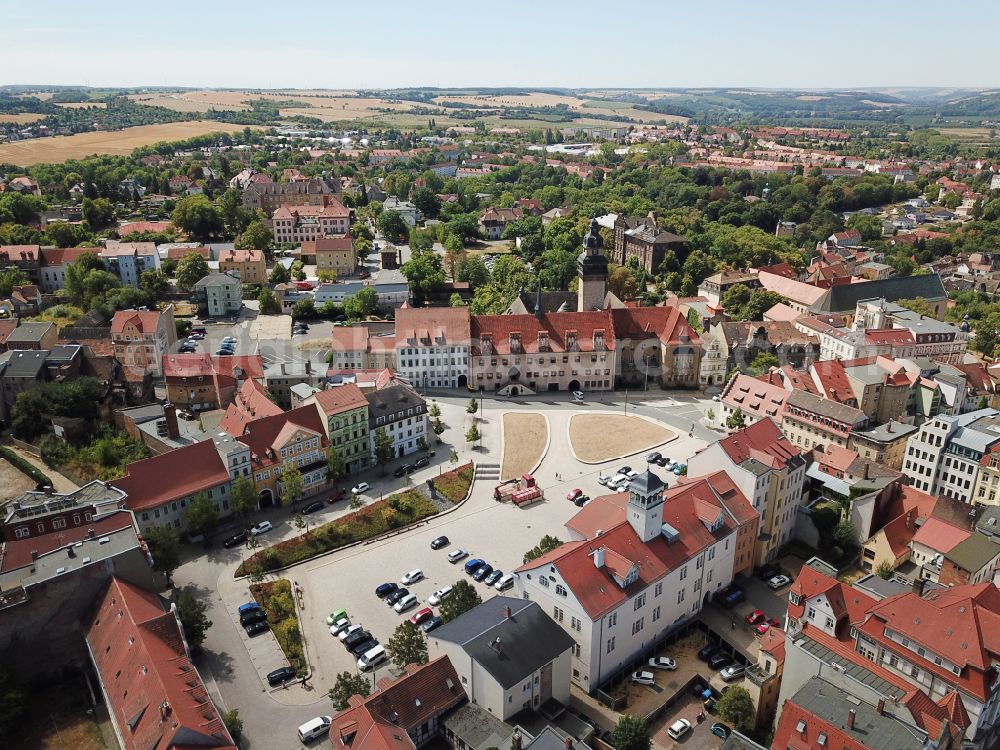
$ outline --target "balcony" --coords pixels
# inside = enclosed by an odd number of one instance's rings
[[[758,687],[762,687],[772,676],[763,670],[760,666],[755,664],[747,668],[745,672],[745,677],[751,682]]]

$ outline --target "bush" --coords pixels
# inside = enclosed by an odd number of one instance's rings
[[[448,472],[433,480],[436,490],[451,502],[456,504],[464,500],[472,483],[474,470],[473,465],[469,463]]]
[[[288,566],[355,542],[371,538],[436,514],[439,510],[428,498],[415,489],[410,489],[384,500],[374,502],[354,512],[312,530],[308,533],[270,546],[255,553],[237,568],[235,575],[239,577],[256,571],[264,573]]]
[[[38,484],[53,486],[52,481],[50,478],[20,456],[9,449],[5,447],[0,447],[0,456],[7,460],[16,468],[29,477]]]
[[[304,673],[307,667],[302,646],[301,634],[294,605],[291,584],[287,579],[280,579],[276,581],[250,585],[251,594],[266,613],[273,633],[289,663],[299,674]]]

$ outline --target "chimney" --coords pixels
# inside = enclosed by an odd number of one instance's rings
[[[567,736],[564,740],[565,750],[573,750],[574,744],[573,738],[571,736]]]
[[[307,374],[311,374],[311,360],[306,360],[305,365],[305,369]]]
[[[91,528],[88,529],[87,533],[87,537],[91,539],[95,538],[96,537],[96,533],[95,529],[91,527]]]
[[[509,620],[511,617],[511,610],[510,606],[504,606],[503,611],[504,615],[504,619]]]
[[[597,569],[603,569],[605,562],[605,547],[601,547],[594,551],[593,556],[594,564]]]
[[[853,730],[855,726],[856,714],[856,709],[850,709],[848,714],[847,725],[848,729]]]
[[[39,555],[38,551],[36,550],[31,550],[30,554],[31,558],[33,561],[38,559]]]
[[[521,750],[522,746],[522,736],[520,731],[515,731],[511,739],[511,746],[512,750]]]
[[[173,404],[168,402],[163,407],[167,430],[167,434],[171,439],[175,439],[179,438],[179,429],[177,419],[176,408]]]
[[[67,553],[69,558],[74,558],[76,555],[73,544],[69,544],[66,548]]]
[[[925,580],[918,577],[913,580],[912,589],[913,593],[917,595],[918,597],[922,597],[924,589],[925,584]]]
[[[877,703],[877,711],[879,715],[884,715],[885,701],[885,697],[880,697]]]

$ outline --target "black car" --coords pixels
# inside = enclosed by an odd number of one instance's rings
[[[587,494],[583,494],[574,499],[574,504],[578,507],[583,507],[587,503],[591,499]]]
[[[356,658],[360,658],[363,654],[379,645],[379,643],[374,637],[370,637],[356,644],[351,648],[351,652]]]
[[[228,549],[235,547],[246,542],[247,536],[247,532],[244,530],[226,539],[223,546]]]
[[[181,345],[178,350],[179,353],[196,353],[196,348],[192,346],[188,345]]]
[[[707,661],[719,651],[719,644],[709,643],[702,647],[697,654],[698,660]]]
[[[449,544],[449,540],[447,536],[441,536],[434,539],[431,543],[431,549],[438,550],[448,545]]]
[[[404,464],[396,469],[393,473],[394,477],[400,478],[401,477],[412,472],[414,470],[414,466],[410,464]]]
[[[665,457],[661,456],[655,463],[660,467],[666,467],[668,462],[668,461],[667,457]]]
[[[494,568],[489,564],[485,564],[479,568],[472,576],[475,581],[480,582],[484,580],[484,578],[493,572]]]
[[[296,677],[296,670],[290,666],[285,666],[270,672],[267,676],[267,681],[270,686],[278,686]]]
[[[423,456],[425,457],[418,458],[414,463],[414,467],[417,469],[425,467],[429,465],[429,457]]]
[[[655,451],[650,453],[646,457],[646,463],[657,464],[662,457],[662,453]]]
[[[240,624],[245,627],[251,623],[262,622],[266,622],[267,616],[264,610],[258,608],[246,611],[240,615]]]
[[[708,659],[708,667],[714,670],[718,670],[729,665],[733,661],[729,655],[722,653],[717,653]]]
[[[380,585],[376,588],[375,593],[378,598],[384,598],[395,592],[398,588],[398,584],[392,582],[388,582]]]
[[[492,586],[504,576],[503,571],[499,569],[495,569],[485,577],[483,582],[488,586]]]
[[[424,633],[428,633],[435,629],[443,624],[443,619],[439,616],[435,616],[425,621],[421,626]]]
[[[269,629],[269,626],[265,619],[263,620],[258,620],[244,624],[244,629],[250,638],[265,632]]]
[[[321,501],[315,501],[303,507],[300,512],[304,515],[308,515],[316,512],[322,509],[323,505]]]
[[[767,581],[776,576],[784,574],[784,572],[779,565],[772,563],[768,563],[758,569],[757,576],[760,580]]]
[[[391,606],[396,604],[401,599],[408,595],[409,593],[408,589],[404,588],[399,588],[384,598],[386,603]]]
[[[348,636],[343,642],[346,649],[351,650],[358,644],[371,639],[371,632],[364,630],[360,630]]]

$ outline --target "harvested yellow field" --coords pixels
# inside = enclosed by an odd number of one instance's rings
[[[998,136],[996,129],[992,129],[992,136],[990,128],[980,128],[970,127],[968,128],[936,128],[943,135],[948,136],[956,140],[966,142],[987,142],[993,140],[997,140]]]
[[[408,112],[414,109],[414,103],[398,101],[389,101],[377,98],[360,98],[349,96],[351,92],[323,91],[296,92],[270,91],[265,93],[250,91],[222,91],[200,90],[184,92],[159,92],[144,94],[130,95],[130,99],[149,106],[157,106],[181,112],[204,112],[211,108],[218,110],[240,111],[249,109],[249,101],[259,99],[281,102],[295,102],[303,106],[281,110],[282,116],[304,115],[326,120],[346,120],[371,118],[381,114],[381,110]]]
[[[41,114],[25,113],[17,113],[13,114],[0,114],[0,123],[28,124],[42,119],[45,116]]]
[[[0,145],[0,163],[11,163],[22,166],[28,166],[40,163],[57,163],[70,159],[77,159],[96,154],[126,155],[138,147],[162,141],[177,141],[214,132],[234,132],[243,130],[246,126],[208,121],[191,121],[134,127],[118,131],[85,133],[19,141]]]
[[[251,96],[242,92],[212,91],[195,91],[191,92],[166,93],[162,92],[132,95],[127,98],[148,106],[157,106],[181,112],[204,112],[211,108],[218,110],[235,111],[241,111],[250,108],[243,102]]]
[[[106,108],[106,102],[93,102],[87,101],[89,102],[78,102],[56,103],[56,106],[68,109],[88,109],[93,108],[95,109]]]
[[[827,96],[815,95],[801,95],[796,97],[797,100],[804,101],[819,101],[831,98]]]
[[[572,109],[576,109],[582,106],[584,101],[576,97],[535,92],[529,94],[493,96],[482,95],[468,96],[455,96],[447,95],[434,98],[434,102],[439,103],[447,101],[458,102],[490,108],[500,106],[523,107],[556,106],[563,104]]]

